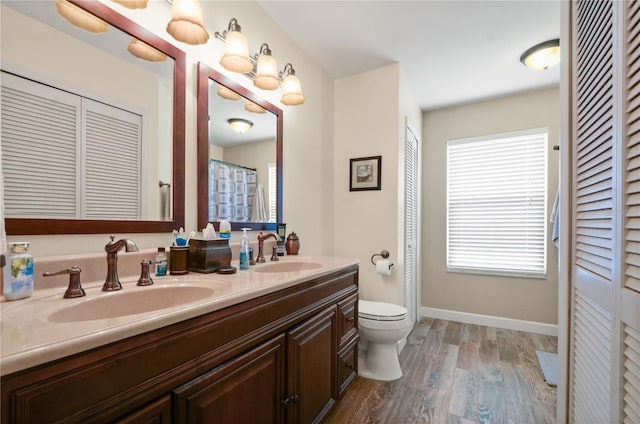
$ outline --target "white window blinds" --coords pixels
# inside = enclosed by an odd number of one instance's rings
[[[268,163],[268,191],[269,201],[268,199],[269,207],[269,222],[276,222],[277,218],[277,203],[276,205],[277,200],[276,185],[277,187],[276,163]]]
[[[543,277],[546,272],[546,247],[547,135],[546,128],[505,134],[449,141],[447,145],[447,267],[448,271],[539,277]]]

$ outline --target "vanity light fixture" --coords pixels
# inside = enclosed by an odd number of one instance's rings
[[[230,89],[222,85],[219,85],[217,91],[217,95],[222,98],[228,100],[236,101],[241,99],[242,97],[241,95]]]
[[[302,104],[305,100],[300,83],[292,64],[288,63],[282,71],[278,72],[278,66],[267,43],[262,44],[258,53],[247,55],[248,50],[246,38],[240,32],[240,27],[236,19],[232,18],[229,23],[228,29],[221,32],[215,31],[215,37],[225,43],[224,53],[219,63],[226,69],[235,72],[242,73],[249,78],[253,79],[254,86],[264,90],[275,90],[282,85],[282,95],[281,102],[285,105],[293,106]],[[244,109],[257,113],[265,113],[263,109],[249,101]],[[236,66],[237,62],[243,62],[242,67]],[[252,66],[246,65],[246,58]]]
[[[80,28],[93,33],[103,33],[108,31],[109,27],[108,23],[83,9],[65,0],[56,0],[56,9],[59,14],[72,24]]]
[[[142,9],[146,8],[148,1],[149,0],[112,0],[112,1],[121,5],[129,9]]]
[[[253,126],[253,122],[245,119],[239,118],[233,118],[228,120],[228,122],[232,129],[238,133],[239,134],[245,133],[247,131]]]
[[[266,109],[265,109],[259,105],[249,100],[246,104],[245,106],[245,110],[249,111],[249,112],[261,114],[266,113]]]
[[[218,31],[214,34],[217,38],[224,41],[224,53],[220,60],[220,64],[226,69],[233,72],[242,73],[248,73],[252,71],[254,66],[249,56],[248,49],[248,43],[246,38],[241,32],[241,28],[236,19],[232,18],[229,23],[228,30],[224,30],[221,35]]]
[[[168,24],[166,30],[174,39],[193,45],[204,44],[209,40],[209,35],[205,28],[203,23],[202,10],[199,0],[173,0],[172,7],[172,18]]]
[[[146,60],[152,62],[164,62],[167,58],[166,54],[162,52],[134,37],[133,37],[128,45],[127,50],[133,55],[141,59]]]
[[[520,60],[524,65],[531,69],[538,70],[545,70],[559,63],[560,61],[560,46],[559,39],[553,39],[536,45],[528,49],[521,55]]]

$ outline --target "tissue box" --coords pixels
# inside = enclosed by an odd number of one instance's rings
[[[218,239],[204,240],[191,238],[189,241],[189,270],[194,272],[205,273],[212,273],[221,268],[229,268],[232,256],[231,249],[229,245],[229,239]]]

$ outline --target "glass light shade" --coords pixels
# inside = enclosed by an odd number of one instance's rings
[[[521,55],[520,60],[524,65],[531,69],[538,70],[545,70],[559,63],[560,61],[560,51],[559,40],[557,39],[541,43],[527,50]]]
[[[145,60],[152,62],[160,62],[164,61],[168,58],[164,53],[159,51],[151,46],[133,37],[127,48],[130,53],[139,58]]]
[[[168,24],[166,30],[172,37],[179,41],[194,45],[203,44],[208,41],[209,35],[204,26],[203,22],[201,5],[198,0],[173,0],[172,13],[172,18]]]
[[[253,69],[253,64],[249,58],[248,49],[248,43],[246,38],[240,31],[230,31],[226,36],[223,55],[220,60],[220,64],[226,69],[233,72],[244,73],[250,73]]]
[[[112,1],[130,9],[142,9],[146,8],[148,1],[149,0],[112,0]]]
[[[108,23],[83,9],[65,0],[56,0],[56,9],[59,14],[72,24],[80,28],[93,33],[103,33],[108,31],[109,25]]]
[[[282,85],[282,95],[281,102],[286,105],[293,106],[303,104],[305,99],[301,88],[301,84],[298,78],[293,74],[288,74],[284,79]]]
[[[217,90],[217,95],[222,98],[225,99],[229,100],[236,101],[241,99],[241,95],[230,89],[224,86],[220,85],[219,86]]]
[[[232,129],[236,132],[240,134],[241,134],[247,131],[253,126],[253,122],[250,121],[245,119],[237,118],[233,118],[228,120],[228,122]]]
[[[266,109],[251,101],[247,101],[246,105],[245,106],[245,110],[246,110],[253,113],[257,113],[259,114],[266,113]]]
[[[258,60],[256,68],[256,74],[252,83],[257,87],[266,90],[274,90],[278,88],[280,81],[278,77],[278,70],[276,60],[270,55],[266,54],[262,54]]]

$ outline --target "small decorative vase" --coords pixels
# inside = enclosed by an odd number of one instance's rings
[[[287,256],[288,255],[297,255],[299,251],[300,244],[299,239],[295,232],[292,232],[287,238],[285,247],[286,247]]]

